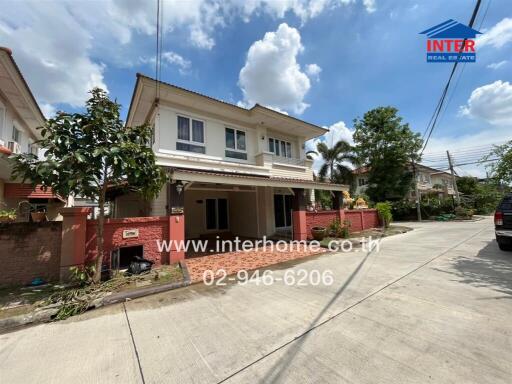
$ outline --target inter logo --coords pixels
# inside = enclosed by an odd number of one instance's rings
[[[476,62],[476,54],[475,39],[476,35],[481,33],[465,25],[451,19],[430,28],[420,33],[427,35],[427,62]]]

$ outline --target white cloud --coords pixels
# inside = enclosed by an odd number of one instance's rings
[[[339,121],[326,128],[330,130],[321,136],[307,141],[305,147],[306,151],[316,151],[317,145],[321,142],[325,142],[328,147],[332,147],[335,143],[341,140],[347,141],[349,144],[354,145],[353,135],[354,131],[349,129],[343,121]],[[314,160],[313,165],[313,169],[318,172],[323,163],[321,157],[313,155]]]
[[[494,125],[512,124],[512,84],[499,80],[493,83],[482,86],[473,90],[468,100],[466,105],[460,107],[460,115],[467,116],[484,120]]]
[[[322,70],[322,68],[316,64],[307,64],[305,68],[306,73],[312,78],[319,80],[319,76]]]
[[[54,117],[55,113],[56,113],[56,109],[53,105],[44,103],[40,103],[39,105],[41,110],[43,114],[46,118],[50,118]]]
[[[82,105],[89,96],[87,92],[93,87],[107,88],[103,80],[104,65],[91,59],[90,54],[92,47],[92,35],[79,25],[66,8],[57,3],[43,3],[20,4],[16,7],[3,7],[0,17],[0,23],[5,23],[10,28],[0,28],[0,39],[2,43],[12,49],[14,58],[19,65],[30,86],[39,102],[44,105],[47,111],[51,111],[51,105],[57,103],[66,103],[76,107]]]
[[[498,62],[487,65],[487,68],[494,69],[498,69],[502,67],[508,63],[507,59],[502,61]]]
[[[512,18],[504,18],[490,29],[477,37],[476,41],[477,47],[482,47],[487,45],[491,45],[495,48],[500,48],[508,43],[512,42]]]
[[[301,41],[301,37],[298,30],[283,23],[278,28],[276,32],[267,32],[262,40],[255,41],[249,49],[244,67],[240,70],[239,83],[243,93],[245,106],[257,103],[276,109],[292,111],[298,114],[302,113],[309,105],[303,101],[311,86],[310,79],[301,69],[296,57],[304,50]]]
[[[374,0],[363,0],[363,4],[365,7],[367,11],[367,12],[372,13],[376,11],[376,1]]]
[[[171,51],[167,51],[162,53],[162,66],[165,66],[169,65],[177,67],[178,71],[182,74],[186,74],[190,70],[191,62],[179,54],[175,52]],[[155,65],[156,61],[155,56],[148,57],[144,56],[140,56],[138,60],[137,64],[142,64]]]

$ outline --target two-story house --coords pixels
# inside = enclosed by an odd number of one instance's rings
[[[313,189],[333,190],[338,195],[344,190],[348,190],[348,186],[317,182],[313,180],[312,161],[305,157],[305,141],[325,133],[326,129],[258,105],[247,109],[166,83],[158,82],[138,73],[136,83],[127,119],[127,125],[132,126],[148,123],[154,126],[153,146],[158,164],[166,169],[170,176],[170,182],[153,201],[144,202],[136,195],[125,194],[116,198],[113,204],[112,213],[114,217],[153,216],[177,215],[176,220],[184,221],[185,239],[196,238],[222,233],[252,238],[270,236],[280,231],[294,231],[294,238],[305,237],[304,228],[298,227],[305,218],[305,207],[307,191]]]
[[[451,174],[447,172],[439,170],[419,164],[416,164],[416,185],[418,190],[421,195],[432,193],[436,194],[440,197],[448,197],[453,196],[456,194],[453,183],[453,178]],[[361,167],[353,170],[355,187],[355,196],[362,194],[364,194],[368,186],[368,167]],[[415,188],[412,187],[408,195],[411,200],[415,200]]]
[[[36,128],[44,125],[45,119],[31,91],[13,57],[10,49],[0,47],[0,209],[17,209],[19,220],[28,220],[30,210],[45,210],[49,219],[57,218],[57,210],[65,203],[60,197],[53,195],[51,191],[44,191],[39,188],[34,189],[30,184],[24,184],[10,180],[13,164],[9,157],[13,153],[33,153],[38,155],[38,148],[34,143],[41,137]]]

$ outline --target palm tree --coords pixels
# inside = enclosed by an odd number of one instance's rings
[[[317,143],[317,151],[308,151],[306,155],[316,154],[321,156],[324,162],[319,171],[319,178],[323,181],[328,176],[331,183],[350,184],[353,178],[352,169],[343,163],[347,163],[357,164],[357,157],[352,146],[346,140],[340,140],[330,148],[323,142]]]

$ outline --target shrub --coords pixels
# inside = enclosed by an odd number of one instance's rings
[[[392,204],[389,202],[378,202],[375,207],[377,210],[380,218],[385,228],[388,228],[393,219],[392,212]]]
[[[455,208],[455,215],[460,218],[467,219],[473,218],[472,217],[474,213],[473,209],[465,208],[461,206],[459,206]]]
[[[348,238],[349,236],[349,229],[351,225],[350,221],[346,220],[344,220],[342,224],[339,219],[335,219],[329,224],[328,229],[329,236],[333,237],[342,238]]]

